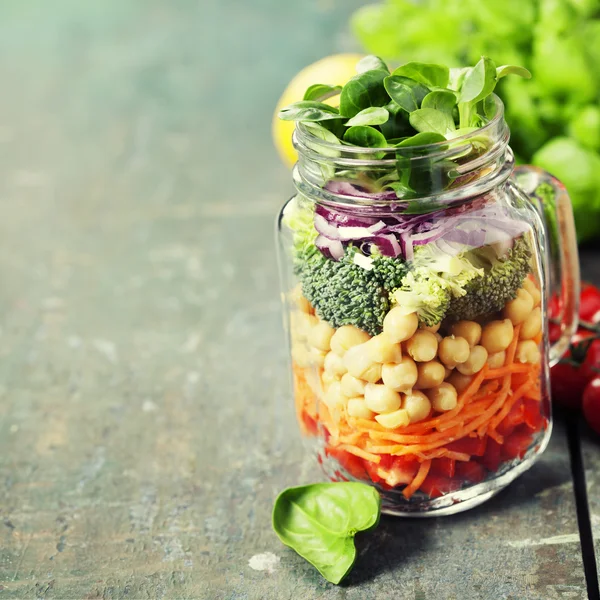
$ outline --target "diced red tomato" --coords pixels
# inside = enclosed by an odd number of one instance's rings
[[[338,481],[342,481],[347,482],[350,480],[342,474],[341,471],[337,470],[335,472],[334,470],[335,480]]]
[[[462,482],[458,479],[453,479],[429,473],[419,489],[432,498],[439,497],[451,492],[459,490],[462,486]]]
[[[483,456],[480,461],[487,470],[493,472],[497,471],[502,460],[501,455],[501,448],[503,447],[494,440],[490,438],[488,439],[486,448]]]
[[[365,479],[365,471],[364,460],[338,448],[330,447],[326,447],[326,453],[327,455],[337,460],[338,462],[349,474],[358,479]]]
[[[309,415],[305,412],[302,412],[302,419],[305,429],[306,434],[313,436],[317,434],[318,430],[318,425],[316,421]]]
[[[382,461],[378,466],[377,473],[389,486],[394,487],[411,483],[417,473],[419,466],[418,461],[413,457],[392,457],[391,464],[389,460],[384,461],[382,455]]]
[[[524,405],[522,400],[515,403],[508,414],[496,428],[497,432],[503,436],[507,436],[511,434],[517,426],[523,423],[525,419],[524,409]]]
[[[540,430],[544,423],[544,416],[542,412],[543,407],[541,403],[537,401],[528,399],[524,401],[523,405],[524,419],[525,424],[527,425],[532,432],[536,432]]]
[[[503,441],[505,442],[501,447],[501,456],[503,460],[512,460],[518,458],[522,458],[531,444],[533,437],[531,430],[526,425],[520,427]]]
[[[466,437],[455,441],[447,445],[448,450],[467,454],[471,456],[483,456],[486,450],[487,437],[480,438],[478,437]]]
[[[379,483],[382,481],[382,477],[379,474],[379,467],[377,464],[370,461],[364,460],[363,462],[365,470],[373,483]]]
[[[430,473],[450,478],[454,477],[455,471],[455,465],[456,461],[445,457],[433,459],[431,465],[430,469]]]
[[[466,462],[458,462],[456,465],[456,477],[461,480],[473,483],[478,483],[484,480],[486,475],[484,466],[478,462],[472,461]]]

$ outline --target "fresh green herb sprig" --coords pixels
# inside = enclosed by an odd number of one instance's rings
[[[285,489],[276,499],[272,516],[273,527],[280,540],[317,568],[324,578],[337,585],[351,570],[356,559],[356,550],[353,538],[357,532],[372,530],[379,523],[381,507],[381,499],[376,489],[366,484],[352,482],[342,483],[320,483]]]
[[[415,62],[405,63],[392,72],[381,58],[368,55],[358,63],[356,75],[342,87],[317,84],[308,89],[303,100],[282,109],[279,114],[281,119],[313,124],[310,131],[316,132],[315,123],[331,133],[339,143],[366,148],[385,148],[415,146],[424,144],[422,134],[428,134],[437,142],[458,137],[484,125],[489,119],[491,95],[500,79],[511,74],[527,78],[531,76],[525,68],[509,65],[497,67],[489,57],[482,57],[473,68],[451,69],[444,65]],[[321,101],[339,93],[338,107]],[[319,137],[331,142],[332,137],[322,133]],[[385,154],[375,153],[376,158]],[[426,143],[434,143],[430,137]]]

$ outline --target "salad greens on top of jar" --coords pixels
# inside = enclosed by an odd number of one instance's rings
[[[300,158],[293,174],[298,192],[286,205],[280,220],[290,264],[287,292],[297,415],[304,434],[320,439],[319,461],[332,480],[364,480],[401,499],[395,503],[388,499],[388,509],[403,511],[414,505],[462,491],[509,471],[539,449],[548,430],[547,395],[544,368],[542,276],[539,255],[539,217],[523,193],[507,181],[513,166],[500,100],[492,93],[498,80],[506,75],[531,76],[523,67],[497,66],[485,56],[472,68],[452,69],[442,65],[409,62],[391,72],[382,60],[371,55],[358,62],[357,75],[344,86],[311,85],[303,100],[281,110],[280,118],[298,121],[294,139]],[[544,183],[535,194],[550,200],[555,189]]]

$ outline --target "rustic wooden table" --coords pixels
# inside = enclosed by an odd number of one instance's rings
[[[384,518],[377,534],[364,539],[357,567],[341,588],[326,583],[308,564],[278,542],[270,527],[271,502],[281,488],[321,477],[302,450],[289,397],[272,238],[274,214],[291,190],[289,172],[280,165],[271,146],[269,124],[277,95],[297,69],[325,54],[353,48],[345,23],[359,0],[310,0],[294,3],[277,0],[102,0],[3,0],[0,9],[0,598],[56,598],[335,599],[523,599],[586,598],[585,559],[589,575],[593,541],[585,540],[582,554],[565,426],[559,423],[547,452],[537,466],[485,506],[452,518],[418,521]],[[593,531],[600,536],[599,443],[584,439]],[[600,282],[596,253],[584,258]],[[278,557],[268,570],[259,555],[269,552]]]

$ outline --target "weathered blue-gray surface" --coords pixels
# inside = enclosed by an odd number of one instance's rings
[[[320,478],[312,462],[303,455],[289,398],[272,239],[273,217],[290,190],[289,172],[278,163],[270,139],[270,117],[284,83],[302,66],[323,55],[351,48],[345,19],[358,0],[316,0],[294,3],[271,0],[129,1],[5,0],[0,8],[0,598],[54,598],[343,599],[549,599],[586,597],[564,435],[559,430],[541,463],[488,505],[456,518],[420,522],[384,519],[378,533],[362,539],[359,564],[344,587],[328,585],[300,558],[280,544],[269,527],[273,497],[283,487]],[[269,573],[260,555],[269,552],[277,557]]]

